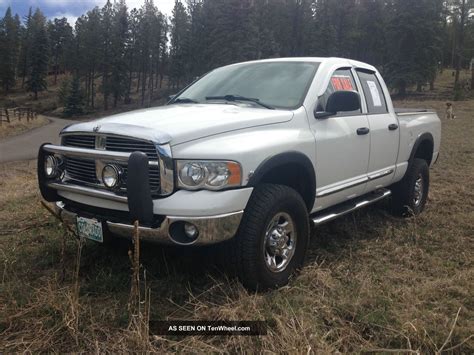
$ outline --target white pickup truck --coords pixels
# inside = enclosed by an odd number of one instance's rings
[[[58,211],[64,220],[75,224],[79,235],[101,242],[120,236],[131,236],[134,221],[139,220],[141,238],[160,243],[194,246],[224,242],[225,259],[248,289],[263,289],[284,285],[303,262],[310,235],[310,225],[318,225],[391,195],[394,212],[416,215],[422,211],[427,199],[429,184],[429,168],[437,161],[440,145],[441,125],[435,111],[395,111],[385,83],[376,69],[364,63],[342,58],[292,58],[255,61],[235,64],[213,70],[171,98],[167,105],[113,116],[93,122],[78,123],[65,128],[61,133],[62,145],[43,144],[40,149],[38,160],[39,187],[45,200],[56,203]]]

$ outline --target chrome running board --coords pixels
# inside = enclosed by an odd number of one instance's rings
[[[328,222],[348,213],[352,212],[358,209],[381,200],[391,195],[391,191],[387,189],[383,188],[370,193],[346,202],[340,204],[312,215],[310,217],[315,225],[319,225]]]

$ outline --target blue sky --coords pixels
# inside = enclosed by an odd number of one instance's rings
[[[105,4],[106,0],[0,0],[0,17],[3,17],[8,6],[11,6],[13,13],[17,13],[22,17],[27,14],[30,6],[34,8],[39,7],[48,18],[61,17],[66,17],[71,24],[74,25],[76,18],[96,6],[102,7]],[[154,0],[155,5],[165,14],[170,15],[174,4],[174,0]],[[140,7],[144,2],[144,0],[125,0],[129,8]]]

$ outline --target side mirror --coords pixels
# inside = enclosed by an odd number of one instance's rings
[[[177,95],[175,94],[173,95],[169,95],[167,99],[167,102],[169,102],[174,99]]]
[[[320,112],[315,110],[314,114],[315,118],[326,118],[335,115],[339,112],[348,112],[353,111],[360,110],[361,107],[360,96],[357,92],[353,91],[336,91],[330,95],[327,101],[326,107],[326,111]]]

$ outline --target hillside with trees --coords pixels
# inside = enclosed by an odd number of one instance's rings
[[[132,104],[133,108],[153,105],[215,67],[241,61],[277,57],[312,56],[334,56],[347,57],[367,62],[379,68],[394,92],[402,96],[411,90],[419,91],[433,89],[436,74],[445,67],[453,67],[453,99],[461,99],[474,82],[466,83],[459,74],[463,68],[468,68],[474,53],[474,0],[345,0],[176,0],[171,16],[164,15],[152,0],[146,0],[141,9],[128,8],[125,0],[108,1],[102,8],[96,7],[79,17],[73,27],[65,18],[46,19],[40,9],[33,9],[23,18],[13,14],[9,7],[0,22],[0,100],[9,98],[12,93],[29,93],[31,100],[41,100],[50,92],[54,92],[55,100],[66,117],[88,112],[107,111]],[[16,104],[13,100],[5,101],[7,106]],[[55,108],[50,105],[45,110]]]

